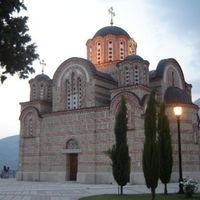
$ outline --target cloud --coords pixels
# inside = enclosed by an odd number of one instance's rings
[[[148,4],[151,9],[156,17],[158,19],[164,23],[168,23],[169,25],[173,30],[183,34],[191,29],[195,31],[199,31],[200,29],[199,25],[200,11],[199,13],[200,7],[200,1],[198,0],[161,0],[163,1],[158,0],[154,0],[153,3],[155,4]]]
[[[185,75],[186,81],[193,84],[193,99],[200,97],[200,91],[199,87],[200,83],[199,76],[200,78],[200,70],[198,70],[200,67],[199,56],[200,58],[200,20],[200,0],[161,0],[163,1],[157,0],[151,1],[145,0],[146,5],[148,14],[151,18],[151,19],[155,24],[156,29],[154,29],[156,38],[157,37],[158,44],[156,44],[157,48],[156,56],[167,56],[174,57],[180,64],[183,69]]]

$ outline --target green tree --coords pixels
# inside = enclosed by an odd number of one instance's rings
[[[143,171],[147,187],[151,189],[152,196],[152,200],[155,199],[155,191],[158,184],[159,174],[159,146],[157,137],[156,122],[156,108],[155,95],[155,91],[152,91],[149,98],[146,111],[145,114],[144,126],[145,130],[145,137],[143,153]]]
[[[34,70],[31,66],[32,62],[39,57],[35,51],[36,47],[34,43],[30,43],[32,38],[27,34],[28,28],[26,24],[28,19],[26,16],[24,17],[18,15],[21,9],[27,10],[22,0],[0,0],[0,66],[1,70],[0,77],[2,83],[7,77],[6,74],[14,75],[16,72],[20,78],[27,79],[29,74],[34,72]]]
[[[120,187],[120,194],[123,195],[123,188],[127,183],[129,179],[130,172],[129,165],[129,152],[127,142],[127,110],[125,101],[124,97],[122,97],[121,102],[116,115],[115,120],[115,129],[114,129],[116,144],[113,145],[112,149],[107,152],[112,161],[112,169],[114,178],[117,183]]]
[[[167,116],[165,113],[165,104],[161,102],[160,109],[158,116],[158,133],[159,137],[160,155],[160,179],[165,186],[164,189],[164,194],[167,194],[167,183],[169,183],[171,175],[173,162],[172,153],[171,134],[170,136],[169,121]]]

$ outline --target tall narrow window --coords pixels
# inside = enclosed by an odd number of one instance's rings
[[[147,70],[145,66],[143,69],[143,79],[141,80],[143,85],[147,85]]]
[[[66,94],[67,98],[67,102],[66,100],[67,104],[67,109],[71,109],[71,89],[69,80],[66,80],[66,92],[67,96]]]
[[[79,77],[77,82],[78,90],[78,107],[81,107],[82,99],[82,82],[80,77]]]
[[[101,44],[99,42],[97,45],[97,63],[100,64],[101,62]]]
[[[90,45],[89,50],[89,60],[92,60],[92,47]]]
[[[108,43],[108,61],[111,62],[113,61],[113,43],[114,42],[110,41]]]
[[[172,70],[172,86],[174,86],[174,72]]]
[[[40,100],[43,100],[44,98],[44,85],[42,83],[40,86]]]
[[[137,65],[134,70],[134,80],[136,85],[140,84],[139,83],[139,71]]]
[[[36,98],[36,87],[34,83],[32,86],[32,99],[35,100]]]
[[[47,93],[48,98],[47,96],[49,102],[50,100],[51,102],[51,87],[49,85],[48,90],[48,95]]]
[[[29,119],[28,128],[28,134],[29,136],[33,136],[33,122],[32,118]]]
[[[124,45],[125,47],[124,42],[121,41],[120,44],[120,52],[119,50],[120,54],[120,60],[123,60],[124,58]]]
[[[130,75],[128,67],[126,67],[125,70],[125,84],[126,86],[129,85],[130,81]]]
[[[72,83],[71,87],[72,91],[72,109],[76,109],[77,107],[77,83],[75,79],[75,75],[76,74],[72,73],[72,79],[71,83]]]
[[[124,70],[122,69],[120,70],[120,74],[121,80],[120,78],[121,82],[121,86],[124,86],[125,84],[124,79],[125,81],[124,76]]]
[[[24,131],[23,129],[24,133],[24,137],[31,137],[35,136],[35,129],[36,125],[35,120],[32,114],[33,113],[29,113],[25,118],[24,125]]]

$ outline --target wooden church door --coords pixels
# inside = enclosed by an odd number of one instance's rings
[[[69,154],[69,169],[70,167],[69,172],[70,177],[69,175],[69,177],[71,181],[76,181],[77,177],[78,160],[78,154]]]

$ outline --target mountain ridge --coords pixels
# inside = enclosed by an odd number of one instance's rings
[[[193,102],[200,107],[200,98],[195,101]]]
[[[4,138],[0,139],[0,171],[2,170],[4,165],[8,167],[12,170],[16,170],[17,169],[19,153],[19,135],[14,135]]]

